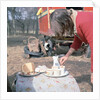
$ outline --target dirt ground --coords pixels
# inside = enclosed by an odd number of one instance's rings
[[[20,34],[20,36],[10,37],[7,39],[7,55],[8,53],[7,60],[7,68],[8,78],[11,86],[14,80],[15,80],[16,74],[17,72],[21,71],[21,66],[25,63],[30,62],[34,62],[36,67],[39,65],[45,65],[50,68],[53,64],[53,62],[52,57],[45,57],[35,58],[27,59],[23,58],[24,51],[24,47],[25,45],[23,44],[23,40],[28,38],[30,36],[28,35],[21,36]],[[69,72],[76,80],[80,88],[80,91],[83,92],[92,92],[93,90],[92,86],[90,82],[90,76],[91,72],[90,70],[91,66],[90,62],[90,58],[86,58],[83,53],[81,56],[79,53],[79,51],[75,52],[72,56],[70,56],[68,60],[65,64],[66,68]]]

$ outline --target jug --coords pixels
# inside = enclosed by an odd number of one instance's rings
[[[58,56],[53,56],[53,66],[58,66],[56,67],[60,68],[60,65],[58,61]]]

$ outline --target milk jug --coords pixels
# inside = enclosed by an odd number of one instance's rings
[[[59,68],[60,68],[60,65],[58,61],[58,56],[53,56],[53,66],[57,67],[56,66]]]

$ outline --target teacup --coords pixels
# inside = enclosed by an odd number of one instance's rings
[[[62,76],[65,72],[65,66],[60,66],[61,74]]]
[[[58,66],[52,66],[52,69],[56,69],[54,70],[58,69]]]
[[[61,70],[59,69],[55,70],[53,70],[54,74],[52,75],[57,76],[61,75]]]
[[[53,70],[52,69],[48,69],[46,72],[46,74],[51,76],[52,74],[53,76]]]

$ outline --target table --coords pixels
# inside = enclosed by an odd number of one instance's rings
[[[16,79],[17,77],[16,86],[16,92],[80,92],[79,86],[78,85],[76,81],[73,76],[69,74],[70,75],[64,76],[66,77],[54,78],[48,77],[42,74],[39,75],[34,77],[26,77],[20,76],[17,72]]]

